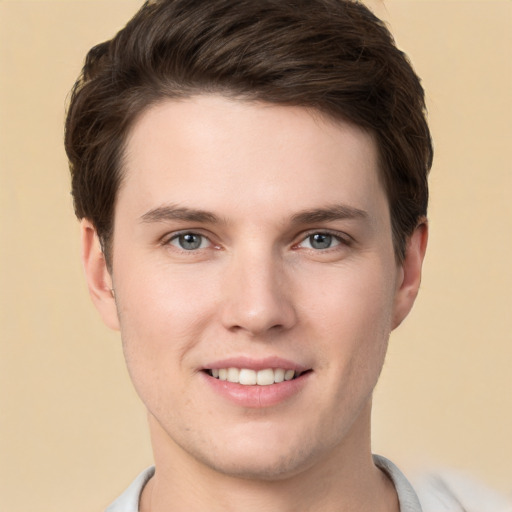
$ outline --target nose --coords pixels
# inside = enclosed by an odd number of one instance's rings
[[[251,336],[260,336],[290,329],[298,321],[292,298],[293,296],[289,281],[286,277],[284,266],[278,257],[269,251],[264,254],[247,254],[239,253],[233,256],[223,284],[225,292],[222,310],[222,322],[225,328],[233,332],[242,331]]]

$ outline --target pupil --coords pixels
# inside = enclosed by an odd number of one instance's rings
[[[332,236],[327,234],[315,234],[310,237],[310,242],[312,247],[316,249],[325,249],[330,247],[332,240]]]
[[[190,250],[199,248],[201,244],[201,240],[200,236],[193,234],[188,233],[190,234],[185,234],[180,236],[180,244],[183,249],[185,249]]]

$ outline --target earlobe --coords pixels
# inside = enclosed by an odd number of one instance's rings
[[[81,223],[82,261],[89,291],[92,300],[96,308],[100,314],[105,324],[112,329],[119,330],[119,323],[113,288],[111,275],[109,271],[95,227],[88,219],[82,219]]]
[[[418,225],[408,240],[404,262],[401,265],[400,276],[395,297],[395,302],[393,318],[392,329],[398,327],[408,314],[412,308],[418,293],[421,280],[422,267],[427,245],[428,237],[428,224],[425,218]]]

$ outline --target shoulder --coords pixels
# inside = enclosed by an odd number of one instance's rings
[[[376,466],[387,475],[394,484],[398,497],[401,512],[423,512],[417,495],[413,487],[398,467],[389,460],[379,455],[373,455],[373,459]]]
[[[487,486],[473,477],[462,472],[449,469],[442,469],[423,474],[415,482],[415,487],[422,505],[424,512],[512,512],[512,500]]]
[[[137,476],[137,477],[125,491],[108,507],[105,512],[139,512],[139,502],[142,491],[146,484],[154,474],[155,470],[154,466],[153,466],[146,469]]]

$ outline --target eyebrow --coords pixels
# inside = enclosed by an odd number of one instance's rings
[[[172,205],[165,205],[150,210],[140,217],[141,222],[146,223],[154,223],[178,220],[202,223],[219,224],[222,222],[218,216],[210,212],[202,210]],[[291,224],[297,225],[304,224],[310,224],[340,220],[351,219],[366,219],[369,217],[366,211],[346,205],[336,204],[325,207],[303,210],[293,215],[291,219]]]
[[[220,218],[211,212],[183,207],[179,207],[172,205],[164,205],[150,210],[140,217],[141,222],[146,223],[153,223],[177,220],[181,220],[193,222],[217,224],[220,223]]]
[[[292,224],[310,224],[349,219],[368,219],[369,215],[366,211],[346,205],[336,204],[321,208],[309,209],[297,213],[291,218]]]

